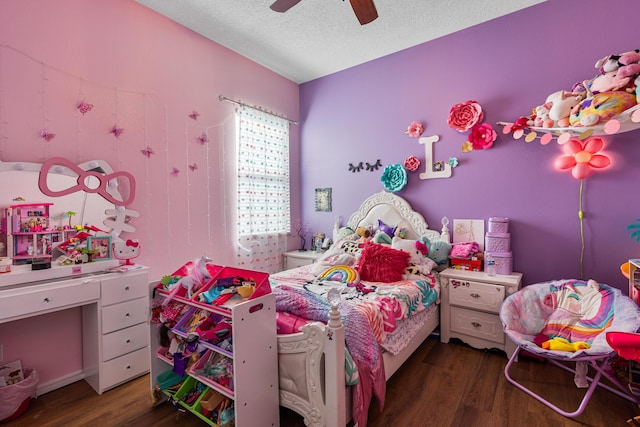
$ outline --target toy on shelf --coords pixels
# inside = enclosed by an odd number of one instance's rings
[[[513,133],[514,139],[519,139],[528,131],[525,139],[528,143],[538,137],[537,132],[543,132],[540,143],[547,144],[556,136],[561,144],[576,134],[582,139],[592,136],[605,135],[627,132],[640,128],[640,55],[639,50],[629,52],[607,56],[595,62],[596,73],[594,77],[576,82],[570,90],[561,90],[554,92],[546,98],[545,103],[532,109],[532,114],[518,118],[515,122],[497,122],[504,127],[503,133]]]

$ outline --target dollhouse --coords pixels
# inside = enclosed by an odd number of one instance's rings
[[[53,203],[44,202],[42,203],[33,203],[12,205],[5,209],[5,215],[2,228],[3,240],[6,246],[7,257],[11,258],[14,265],[30,264],[37,260],[51,261],[52,247],[57,243],[63,242],[77,233],[76,229],[69,226],[57,225],[53,223],[50,211]]]

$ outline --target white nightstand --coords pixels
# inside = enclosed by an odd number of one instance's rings
[[[316,262],[323,254],[318,252],[307,250],[309,251],[301,251],[297,250],[285,253],[284,254],[284,269],[287,270],[311,264]]]
[[[448,343],[451,338],[457,338],[478,349],[495,348],[505,351],[509,358],[515,350],[516,346],[510,339],[505,336],[499,316],[500,307],[505,298],[518,290],[521,284],[522,274],[515,272],[509,275],[500,275],[490,276],[483,272],[469,271],[448,268],[440,273],[442,280],[440,309],[441,313],[440,336],[441,342]]]

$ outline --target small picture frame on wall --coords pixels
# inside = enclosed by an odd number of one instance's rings
[[[332,188],[316,188],[315,191],[315,211],[324,212],[332,212]]]
[[[112,258],[111,249],[111,236],[91,236],[87,238],[87,250],[90,251],[90,257],[92,261],[108,260]]]

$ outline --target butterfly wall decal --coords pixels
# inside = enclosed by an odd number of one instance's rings
[[[197,111],[193,110],[192,113],[189,114],[189,118],[194,119],[192,120],[197,120],[200,114]]]
[[[91,111],[94,106],[91,104],[84,101],[83,101],[79,104],[78,104],[77,108],[83,115],[88,112]]]
[[[48,142],[52,140],[56,135],[53,133],[49,132],[45,129],[43,129],[40,134],[40,135],[44,140]]]
[[[171,175],[174,176],[178,176],[178,175],[180,171],[180,170],[175,167],[173,167],[172,170]]]
[[[193,165],[189,165],[190,170],[193,171],[197,170],[198,168],[196,163],[191,164]]]
[[[149,146],[147,146],[147,147],[139,151],[145,156],[145,157],[150,158],[152,154],[155,154],[151,147]]]
[[[208,136],[207,136],[205,132],[203,132],[197,139],[201,145],[204,145],[209,142]]]
[[[111,135],[112,133],[117,139],[124,131],[124,129],[122,128],[118,128],[116,123],[115,123],[110,131]]]

